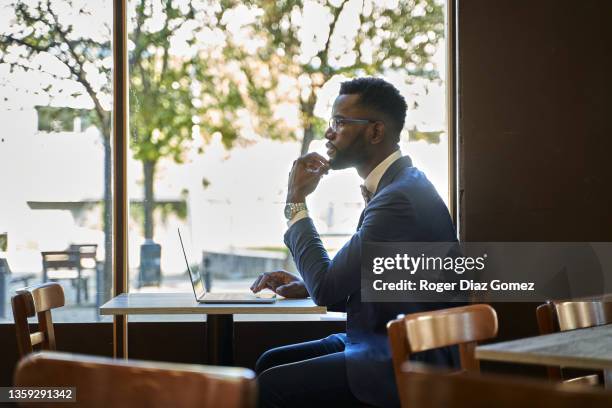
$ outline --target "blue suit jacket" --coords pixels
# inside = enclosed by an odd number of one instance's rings
[[[361,243],[365,241],[384,242],[455,242],[456,238],[454,227],[446,206],[424,174],[412,165],[410,157],[404,156],[393,163],[384,174],[372,199],[361,215],[357,231],[332,260],[329,257],[310,218],[300,220],[291,226],[285,234],[285,242],[291,253],[310,295],[316,304],[326,306],[331,310],[347,311],[347,335],[345,351],[348,381],[354,395],[363,402],[379,406],[399,406],[386,330],[386,323],[399,315],[449,307],[446,303],[362,303],[360,289]],[[438,365],[457,366],[459,360],[456,348],[446,348],[415,354],[414,359]]]

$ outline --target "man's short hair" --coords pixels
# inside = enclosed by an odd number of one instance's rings
[[[386,81],[380,78],[370,77],[362,77],[346,81],[341,83],[340,91],[340,95],[351,94],[356,94],[360,95],[359,104],[364,107],[371,108],[389,117],[393,122],[393,127],[397,134],[398,142],[399,140],[399,134],[403,128],[405,121],[407,106],[405,99],[393,85]]]

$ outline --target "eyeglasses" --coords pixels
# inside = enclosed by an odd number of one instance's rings
[[[329,127],[332,131],[337,132],[339,127],[340,126],[346,123],[363,124],[374,123],[378,121],[366,119],[358,119],[339,117],[332,117],[329,121]]]

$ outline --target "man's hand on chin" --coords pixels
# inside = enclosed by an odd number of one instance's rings
[[[249,288],[255,293],[257,293],[264,289],[269,289],[278,295],[288,298],[307,298],[309,295],[303,281],[298,277],[284,270],[278,270],[280,271],[267,272],[260,275]]]
[[[306,196],[307,196],[315,190],[322,176],[328,173],[329,167],[329,161],[317,153],[312,152],[300,157],[294,163],[289,176],[287,202],[292,203],[304,202]]]

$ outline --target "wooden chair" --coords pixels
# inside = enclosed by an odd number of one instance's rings
[[[516,377],[492,375],[482,376],[478,374],[468,373],[453,375],[426,367],[415,368],[413,363],[409,365],[413,367],[405,367],[402,379],[401,386],[405,391],[407,406],[421,408],[531,408],[553,407],[558,408],[570,408],[581,407],[600,408],[612,406],[612,392],[596,388],[559,386],[547,382]]]
[[[423,351],[454,345],[458,345],[461,359],[461,370],[479,372],[479,362],[475,357],[476,342],[493,338],[497,335],[498,325],[496,312],[491,306],[483,304],[472,305],[413,314],[402,316],[388,323],[387,328],[390,342],[395,375],[402,406],[408,406],[400,384],[402,364],[408,360],[411,354]]]
[[[118,407],[176,408],[197,407],[248,408],[256,406],[256,387],[255,374],[250,370],[242,368],[163,363],[132,360],[124,360],[57,352],[43,352],[27,356],[19,362],[14,377],[14,386],[19,387],[76,387],[76,403],[54,404],[54,407],[82,407],[95,408]],[[31,407],[38,407],[41,403],[32,403]]]
[[[79,255],[79,264],[81,272],[81,283],[84,290],[84,296],[86,303],[89,299],[89,294],[88,285],[89,277],[84,271],[90,271],[89,274],[93,271],[94,282],[97,282],[97,269],[98,265],[97,256],[97,252],[98,244],[71,244],[68,249],[68,251],[78,251]],[[77,289],[77,299],[79,294]]]
[[[571,330],[590,327],[612,323],[612,302],[600,300],[586,300],[582,301],[567,301],[555,302],[549,301],[537,307],[536,311],[536,315],[539,331],[542,335],[554,333],[560,331]],[[564,383],[573,383],[587,385],[597,385],[600,383],[598,374],[584,376],[565,380]],[[561,367],[547,367],[549,379],[553,381],[561,381],[563,377]]]
[[[85,297],[88,298],[87,289],[87,281],[83,276],[83,269],[81,265],[81,252],[77,249],[72,250],[60,251],[47,251],[41,252],[43,265],[43,282],[62,280],[70,280],[72,285],[76,288],[77,305],[81,303],[81,290],[85,290]]]
[[[56,346],[55,337],[51,313],[52,309],[64,306],[65,302],[63,289],[60,284],[54,282],[50,282],[18,290],[11,300],[13,312],[19,355],[22,357],[33,352],[35,346],[39,347],[43,350],[55,350]],[[27,318],[37,315],[38,319],[39,330],[31,334]]]

